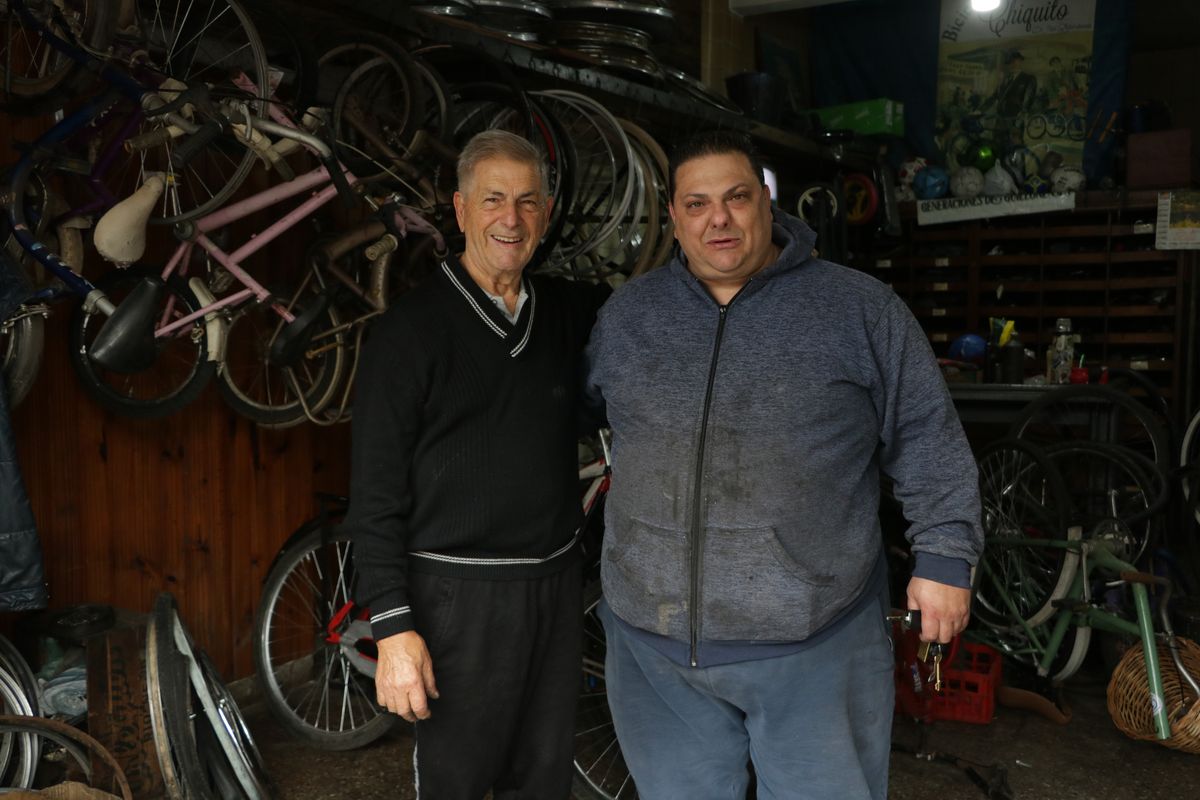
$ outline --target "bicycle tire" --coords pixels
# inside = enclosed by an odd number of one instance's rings
[[[102,762],[112,772],[112,780],[117,786],[122,800],[133,800],[133,792],[123,770],[108,750],[93,737],[73,726],[56,720],[33,716],[0,715],[0,732],[25,732],[43,739],[48,739],[60,745],[75,760],[79,770],[87,776],[90,785],[96,786],[93,765],[94,761]]]
[[[974,576],[973,615],[981,623],[999,632],[1040,625],[1055,614],[1054,602],[1067,594],[1078,568],[1079,554],[1058,547],[1006,546],[1005,539],[1039,539],[1049,541],[1069,541],[1080,537],[1079,529],[1069,526],[1069,497],[1062,477],[1053,463],[1041,449],[1021,440],[1006,439],[994,443],[981,451],[978,462],[981,501],[983,505],[984,550]]]
[[[207,333],[203,317],[177,334],[157,340],[158,356],[153,366],[138,373],[124,374],[104,370],[89,359],[88,350],[105,317],[96,312],[85,311],[82,306],[77,306],[70,323],[69,358],[85,392],[104,409],[122,416],[141,419],[161,418],[177,412],[195,400],[216,372],[217,363],[208,359]],[[132,267],[107,273],[95,283],[116,303],[143,278],[157,276],[157,272],[144,267]],[[183,307],[171,310],[172,317],[177,319],[200,308],[202,304],[181,277],[173,276],[168,280],[162,308],[163,315],[172,300]]]
[[[270,101],[282,104],[297,114],[297,118],[316,102],[318,60],[309,40],[298,30],[295,17],[286,13],[276,0],[239,0],[249,14],[263,44],[269,68],[283,73],[277,88]]]
[[[612,722],[604,679],[606,643],[603,626],[596,613],[601,596],[601,586],[598,577],[583,588],[584,641],[581,690],[577,703],[573,784],[573,795],[580,800],[637,800],[638,793],[624,761]]]
[[[334,528],[344,514],[344,507],[306,522],[288,538],[267,575],[255,616],[254,658],[258,680],[270,712],[289,733],[309,744],[325,750],[347,750],[362,747],[382,737],[401,720],[378,707],[375,702],[373,681],[357,671],[339,645],[328,642],[327,626],[336,613],[352,601],[356,580],[349,537]],[[333,708],[335,700],[325,703],[326,698],[340,698],[341,708]]]
[[[1084,538],[1103,538],[1109,541],[1117,557],[1130,563],[1137,563],[1155,537],[1157,516],[1165,507],[1169,498],[1167,477],[1155,463],[1134,451],[1117,446],[1088,442],[1065,442],[1046,447],[1046,455],[1055,465],[1065,482],[1073,511],[1073,523],[1082,526]]]
[[[187,660],[176,648],[172,618],[174,611],[174,599],[167,593],[162,593],[156,600],[146,633],[146,674],[147,698],[156,748],[167,795],[171,800],[216,800],[210,788],[206,769],[200,758],[193,718],[193,701]]]
[[[224,790],[225,779],[231,772],[239,790],[235,797],[259,800],[271,797],[273,792],[261,758],[239,708],[206,654],[196,647],[179,617],[173,595],[163,592],[156,600],[154,608],[155,634],[162,652],[174,653],[182,665],[187,681],[186,692],[197,707],[188,744],[195,746],[195,753],[202,766],[204,792],[228,797]],[[205,724],[209,727],[220,747],[217,751],[200,745],[212,741],[206,739]],[[172,707],[167,706],[168,725]]]
[[[346,345],[337,308],[330,304],[315,323],[303,352],[292,365],[273,363],[272,346],[288,324],[269,304],[251,302],[241,305],[230,317],[222,363],[218,372],[217,385],[225,402],[238,413],[264,427],[285,428],[304,422],[310,413],[317,415],[330,403],[343,380],[346,369]],[[296,291],[274,293],[293,315],[300,316],[305,310],[322,301],[327,290],[317,269],[312,267]]]
[[[1099,441],[1112,444],[1120,444],[1149,458],[1165,470],[1173,469],[1174,456],[1165,431],[1148,408],[1128,394],[1103,386],[1093,385],[1075,385],[1060,387],[1029,403],[1018,415],[1009,428],[1008,436],[1030,441],[1043,446],[1065,441]]]
[[[22,308],[17,312],[20,316],[8,322],[0,323],[0,368],[3,372],[9,410],[16,408],[26,398],[34,383],[40,368],[44,344],[44,318],[42,314]]]
[[[0,45],[0,86],[3,90],[0,108],[12,114],[42,114],[60,109],[65,101],[87,88],[96,78],[71,58],[55,49],[34,30],[28,27],[25,18],[10,8],[0,14],[0,29],[6,32],[6,41]],[[52,2],[26,2],[32,16],[41,20],[52,33],[93,53],[103,53],[109,45],[116,27],[116,4],[107,0],[61,0]],[[21,40],[20,50],[29,55],[26,66],[21,67],[22,75],[9,70],[14,58],[13,50],[16,37]],[[39,13],[50,13],[50,17],[38,17]]]

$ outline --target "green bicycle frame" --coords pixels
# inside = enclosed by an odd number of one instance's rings
[[[1157,738],[1161,740],[1169,739],[1171,735],[1147,587],[1142,583],[1131,582],[1137,621],[1132,622],[1088,603],[1085,599],[1086,582],[1093,569],[1099,567],[1114,573],[1137,573],[1136,567],[1118,558],[1100,541],[1079,540],[1069,541],[1033,539],[1008,539],[988,544],[993,547],[1049,547],[1078,551],[1086,568],[1077,570],[1067,594],[1054,602],[1060,607],[1047,640],[1043,646],[1037,630],[1043,626],[1028,626],[1002,582],[995,583],[1009,611],[1041,655],[1038,664],[1038,674],[1047,675],[1071,624],[1088,626],[1111,632],[1137,636],[1141,640],[1147,672],[1151,704]],[[982,560],[979,566],[991,575],[986,560]]]

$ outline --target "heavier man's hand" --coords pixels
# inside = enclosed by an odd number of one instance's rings
[[[431,717],[427,699],[438,699],[431,659],[423,638],[413,630],[393,635],[377,641],[379,655],[375,679],[378,704],[383,707],[411,722]]]
[[[970,603],[970,590],[956,587],[913,576],[907,588],[907,608],[920,610],[921,614],[921,641],[948,643],[956,635],[964,630],[969,619]]]

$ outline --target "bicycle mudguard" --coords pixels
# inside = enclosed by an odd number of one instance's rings
[[[166,286],[160,278],[146,276],[129,294],[99,331],[88,355],[93,362],[106,369],[121,373],[134,373],[149,368],[157,358],[157,348],[154,333],[155,318]]]

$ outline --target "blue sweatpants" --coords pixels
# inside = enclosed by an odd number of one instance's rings
[[[747,763],[753,763],[759,800],[882,800],[886,798],[893,702],[893,653],[884,613],[879,605],[870,601],[827,639],[790,655],[701,668],[682,666],[625,632],[605,606],[603,615],[607,637],[606,680],[610,705],[621,749],[640,794],[646,800],[742,800],[749,782]]]

